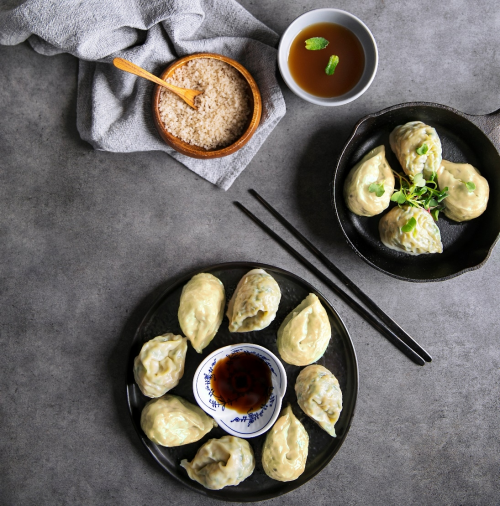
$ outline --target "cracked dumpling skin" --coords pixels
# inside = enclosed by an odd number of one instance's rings
[[[442,253],[443,249],[439,228],[435,223],[430,213],[420,208],[405,206],[401,207],[395,207],[380,219],[379,230],[382,243],[389,248],[398,251],[414,255],[418,255],[428,253]],[[416,220],[417,224],[411,232],[402,232],[401,227],[405,226],[412,217]]]
[[[229,319],[229,332],[246,332],[264,329],[275,319],[281,297],[281,292],[278,284],[272,276],[262,269],[255,269],[250,271],[240,280],[228,305],[227,315]]]
[[[253,451],[250,445],[246,440],[232,436],[224,436],[219,439],[211,439],[200,448],[191,462],[189,462],[185,459],[181,461],[180,466],[185,468],[190,478],[210,490],[219,490],[227,486],[236,486],[247,478],[253,473],[255,466],[255,460]]]
[[[178,313],[179,324],[184,334],[191,342],[195,350],[199,353],[210,343],[216,334],[221,324],[224,315],[225,297],[225,291],[222,282],[216,277],[208,273],[201,273],[196,275],[184,286],[182,291]]]
[[[309,294],[284,320],[278,331],[277,344],[278,350],[281,357],[284,361],[290,364],[300,366],[308,365],[316,361],[323,356],[331,337],[331,328],[328,316],[324,308],[318,298],[315,294]]]
[[[217,422],[203,412],[199,407],[192,404],[180,397],[168,394],[160,398],[148,402],[142,411],[140,423],[142,429],[148,438],[153,442],[159,445],[167,447],[174,447],[183,445],[198,441],[214,427],[217,427]]]
[[[171,333],[158,336],[144,344],[139,354],[134,360],[134,366],[133,371],[135,380],[141,391],[145,396],[153,398],[160,397],[173,388],[178,384],[184,373],[185,360],[187,349],[187,339],[179,335],[175,335]]]
[[[486,209],[489,197],[489,186],[487,180],[481,176],[476,168],[469,164],[459,164],[443,160],[441,167],[438,172],[438,184],[440,191],[447,187],[449,196],[443,201],[445,206],[444,213],[449,219],[459,222],[467,221],[475,218],[481,215]],[[475,184],[476,189],[470,192],[464,183],[471,182]]]
[[[295,389],[299,406],[304,412],[308,416],[313,420],[332,437],[336,437],[335,428],[335,424],[338,420],[342,409],[342,393],[337,379],[329,370],[320,365],[310,365],[302,370],[296,379]]]
[[[442,149],[441,142],[437,133],[434,128],[419,121],[413,121],[396,127],[391,133],[389,138],[392,151],[394,152],[404,171],[407,175],[414,176],[419,173],[423,173],[424,177],[429,178],[433,172],[437,172],[441,164],[442,158]],[[428,149],[425,154],[419,155],[416,150],[425,143]]]
[[[371,217],[379,214],[385,210],[389,205],[391,196],[394,190],[395,180],[394,176],[385,156],[385,146],[381,145],[373,149],[361,159],[361,161],[352,168],[347,177],[344,187],[344,198],[349,209],[357,215]],[[372,183],[383,184],[385,190],[382,196],[377,197],[375,193],[368,190]]]
[[[282,412],[280,416],[268,434],[265,441],[262,453],[262,463],[265,473],[271,478],[275,480],[285,482],[295,480],[304,472],[308,453],[309,437],[304,427],[295,416],[289,404]]]

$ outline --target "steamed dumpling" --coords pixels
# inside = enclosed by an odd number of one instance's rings
[[[253,473],[255,466],[255,460],[253,451],[250,445],[246,440],[232,436],[224,436],[219,439],[211,439],[200,448],[191,462],[189,462],[185,459],[181,461],[180,465],[185,468],[190,478],[210,490],[219,490],[227,486],[233,486],[237,485],[247,478]]]
[[[445,206],[444,212],[447,217],[458,222],[467,221],[475,218],[481,215],[485,210],[487,206],[489,195],[489,186],[487,180],[479,174],[479,171],[470,164],[459,164],[443,160],[441,167],[438,173],[438,181],[439,189],[442,190],[447,186],[449,196],[443,202]],[[466,186],[467,181],[475,184],[475,189],[471,191]]]
[[[437,133],[433,127],[427,125],[420,121],[413,121],[397,127],[390,133],[390,144],[392,149],[406,174],[413,176],[423,172],[424,177],[429,178],[433,172],[437,172],[441,164],[442,156],[442,149],[441,142]],[[421,154],[416,151],[419,150]]]
[[[335,428],[335,424],[338,420],[342,409],[342,393],[337,379],[329,370],[322,366],[314,364],[307,367],[301,371],[297,378],[295,387],[298,403],[302,410],[332,437],[336,437]]]
[[[328,316],[324,308],[318,298],[315,294],[310,294],[285,318],[278,331],[277,345],[280,356],[286,362],[293,365],[301,366],[310,364],[318,360],[324,353],[331,337],[331,328]]]
[[[413,255],[418,255],[426,253],[442,253],[443,249],[439,228],[434,221],[430,213],[420,208],[405,206],[401,207],[395,207],[380,219],[379,230],[382,243],[389,248],[398,251],[407,253]],[[411,232],[404,232],[400,229],[405,226],[412,218],[416,219],[416,225]]]
[[[281,294],[279,286],[272,276],[262,269],[255,269],[250,271],[240,280],[228,305],[227,315],[229,319],[229,332],[246,332],[260,330],[267,327],[274,319],[276,315],[281,297]]]
[[[203,412],[199,407],[192,404],[180,397],[168,394],[160,398],[148,402],[142,411],[140,423],[142,429],[148,438],[153,442],[159,445],[167,447],[173,447],[187,444],[198,441],[214,427],[217,427],[217,423]]]
[[[304,427],[295,416],[289,404],[283,411],[278,419],[268,434],[265,441],[262,454],[262,463],[265,473],[271,478],[275,480],[285,482],[295,480],[304,472],[308,453],[309,437]]]
[[[385,156],[385,146],[381,145],[373,149],[361,159],[361,161],[352,168],[347,177],[344,187],[344,197],[347,205],[350,210],[357,215],[370,217],[379,214],[389,206],[391,196],[393,192],[395,183],[394,176]],[[382,184],[384,188],[384,192],[379,198],[374,192],[370,192],[369,188],[372,183]]]
[[[177,385],[182,377],[184,372],[184,367],[187,348],[187,339],[179,335],[175,335],[171,333],[158,336],[144,344],[139,354],[134,360],[134,366],[133,370],[135,380],[140,389],[145,396],[153,398],[160,397]]]
[[[208,273],[203,273],[195,275],[184,287],[182,291],[178,313],[179,324],[183,332],[190,341],[194,348],[199,354],[211,342],[218,330],[224,316],[225,296],[224,286],[218,278]]]

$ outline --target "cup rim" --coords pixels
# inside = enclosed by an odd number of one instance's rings
[[[316,105],[329,106],[339,106],[347,104],[355,100],[365,93],[372,83],[378,70],[378,49],[375,38],[366,24],[359,18],[353,14],[342,9],[330,8],[318,8],[305,12],[293,20],[287,28],[281,37],[278,48],[278,68],[283,79],[290,90],[299,97],[307,101]],[[351,91],[337,97],[319,97],[311,94],[302,89],[295,81],[289,72],[287,63],[289,47],[300,30],[292,35],[291,34],[300,22],[301,19],[321,12],[328,13],[338,13],[352,19],[363,29],[371,43],[374,53],[374,60],[369,73],[369,78],[362,88],[352,95],[349,95]],[[366,71],[368,60],[365,48],[361,40],[365,54],[365,69]],[[359,84],[359,80],[354,89]]]

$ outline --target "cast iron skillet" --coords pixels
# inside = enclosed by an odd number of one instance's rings
[[[468,115],[443,105],[421,102],[396,105],[365,117],[357,123],[339,158],[333,180],[332,203],[341,228],[348,243],[361,258],[378,270],[401,280],[416,282],[443,281],[480,267],[485,263],[498,239],[500,232],[500,154],[500,110],[485,116]],[[382,214],[371,218],[357,216],[348,209],[343,198],[343,186],[350,169],[372,148],[385,144],[387,161],[394,170],[403,171],[389,145],[389,134],[397,126],[415,120],[419,120],[435,128],[442,142],[444,159],[454,162],[466,162],[475,166],[488,181],[490,188],[490,197],[486,211],[482,216],[468,222],[458,223],[448,219],[441,212],[438,223],[443,243],[443,253],[414,256],[397,252],[385,247],[379,239],[378,224]]]
[[[141,440],[158,464],[170,475],[191,489],[209,498],[240,502],[254,502],[274,498],[298,488],[316,475],[330,462],[345,440],[354,414],[358,390],[358,370],[356,354],[350,336],[339,315],[327,300],[313,287],[303,279],[280,268],[262,264],[239,262],[208,266],[191,273],[169,286],[151,307],[141,323],[133,339],[128,360],[126,389],[129,409],[133,424]],[[218,348],[231,344],[250,342],[263,346],[279,356],[276,344],[277,330],[286,316],[310,293],[316,293],[327,313],[332,330],[332,337],[325,353],[317,363],[332,371],[338,379],[343,395],[343,408],[339,419],[335,426],[337,437],[333,438],[323,430],[298,407],[294,388],[297,376],[302,368],[282,362],[287,374],[288,384],[283,403],[284,407],[289,403],[309,435],[309,450],[305,471],[297,480],[286,482],[274,481],[266,475],[261,464],[262,456],[261,452],[267,433],[247,440],[255,452],[256,466],[252,475],[237,486],[230,486],[218,491],[206,489],[196,482],[191,480],[184,469],[180,467],[180,461],[185,458],[191,460],[199,449],[207,440],[228,435],[219,427],[214,429],[198,442],[172,448],[161,447],[151,442],[145,435],[140,426],[141,411],[148,400],[140,391],[134,380],[133,363],[144,342],[166,332],[181,333],[177,315],[182,288],[192,276],[201,272],[211,273],[223,282],[228,302],[240,278],[253,268],[263,268],[272,275],[279,285],[282,295],[276,319],[264,330],[244,333],[229,333],[228,321],[225,317],[216,337],[200,355],[189,344],[186,358],[184,374],[179,384],[170,393],[178,395],[196,405],[192,389],[192,380],[197,367],[204,358]]]

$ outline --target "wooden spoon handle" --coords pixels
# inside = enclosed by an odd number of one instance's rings
[[[167,88],[177,88],[145,70],[131,62],[121,58],[114,58],[113,63],[117,68],[124,71],[138,76],[149,80]]]
[[[180,96],[186,103],[195,109],[198,109],[194,102],[196,96],[202,93],[201,91],[186,89],[170,84],[131,62],[121,58],[114,58],[113,63],[117,68],[124,71],[146,79],[166,88]]]

